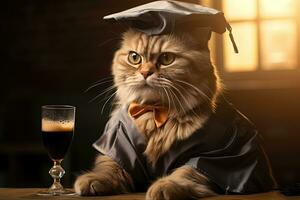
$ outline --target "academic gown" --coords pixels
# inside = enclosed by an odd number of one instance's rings
[[[123,106],[114,121],[110,120],[107,124],[103,134],[93,145],[101,154],[109,156],[131,175],[135,186],[136,190],[142,192],[146,190],[155,179],[169,174],[175,169],[184,165],[190,166],[206,176],[217,193],[224,194],[236,193],[241,194],[264,192],[274,189],[276,186],[268,161],[267,157],[261,145],[261,138],[254,126],[249,120],[225,100],[219,103],[216,109],[202,127],[185,140],[177,141],[171,147],[169,151],[161,156],[153,168],[148,162],[146,157],[143,153],[146,148],[146,141],[143,134],[138,131],[133,120],[127,113],[128,106]]]

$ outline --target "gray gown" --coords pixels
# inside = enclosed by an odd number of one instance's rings
[[[266,155],[261,145],[261,138],[257,131],[251,122],[230,104],[224,100],[218,104],[216,111],[210,117],[203,127],[198,130],[191,136],[185,140],[176,142],[167,153],[162,156],[154,167],[151,167],[143,153],[146,147],[146,142],[143,134],[139,133],[132,119],[127,113],[127,107],[122,107],[116,120],[108,122],[103,134],[93,145],[101,154],[109,156],[114,160],[130,174],[134,182],[135,187],[137,191],[145,191],[153,181],[159,177],[170,174],[175,169],[181,166],[186,165],[190,166],[207,176],[214,190],[218,193],[223,194],[234,193],[245,194],[268,191],[274,189],[276,185],[271,172]]]

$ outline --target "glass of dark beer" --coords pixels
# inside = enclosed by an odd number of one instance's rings
[[[60,181],[64,174],[65,174],[65,170],[62,168],[61,163],[65,156],[73,138],[75,121],[75,107],[67,105],[46,105],[42,107],[42,117],[41,124],[43,143],[48,153],[49,157],[53,160],[54,164],[49,173],[53,179],[53,184],[48,190],[42,191],[37,194],[42,195],[56,195],[54,196],[63,195],[70,195],[75,193],[70,190],[64,189]]]

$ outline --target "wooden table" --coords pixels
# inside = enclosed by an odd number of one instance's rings
[[[90,200],[144,200],[146,194],[142,193],[124,195],[96,197],[91,197],[69,196],[61,197],[57,196],[53,197],[44,196],[40,196],[34,195],[42,189],[34,188],[0,188],[0,200],[46,200],[50,199],[71,200],[83,200],[81,199]],[[300,200],[300,196],[288,197],[282,195],[278,192],[268,192],[270,193],[265,193],[250,195],[227,195],[200,199],[203,200]]]

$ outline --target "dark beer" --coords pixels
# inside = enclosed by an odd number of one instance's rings
[[[42,134],[44,146],[45,146],[51,159],[56,160],[62,160],[67,152],[68,149],[72,140],[73,135],[73,131],[60,131],[62,132],[56,131],[58,132],[43,132]]]
[[[49,171],[50,176],[53,178],[53,184],[46,190],[38,192],[38,195],[47,195],[51,196],[66,195],[73,195],[75,191],[64,189],[60,181],[64,175],[65,171],[61,165],[61,164],[67,152],[72,140],[75,122],[75,112],[76,108],[74,106],[64,105],[46,105],[42,106],[41,119],[41,131],[42,135],[43,143],[47,151],[49,156],[53,162],[53,167]]]
[[[67,152],[73,137],[73,126],[74,126],[73,122],[50,121],[49,121],[43,120],[42,127],[42,135],[44,146],[45,146],[48,153],[52,160],[63,160],[64,157]]]

